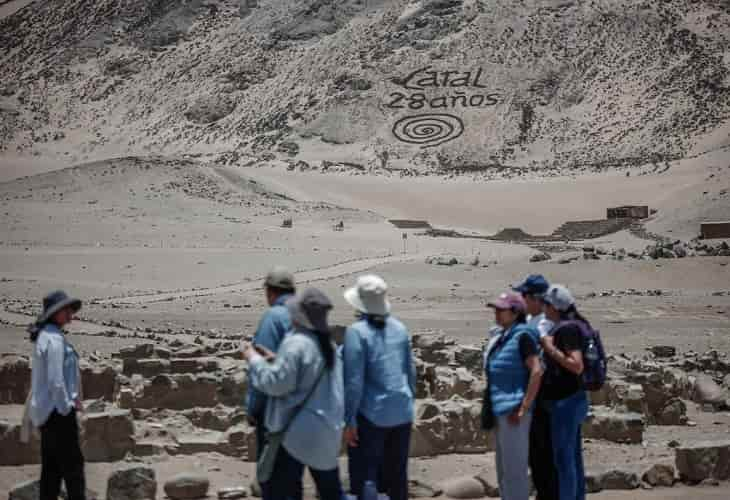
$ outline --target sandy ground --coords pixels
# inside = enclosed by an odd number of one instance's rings
[[[333,323],[345,325],[354,317],[341,295],[358,274],[373,271],[388,279],[395,313],[414,331],[441,331],[463,343],[480,344],[494,319],[484,303],[532,271],[545,274],[551,281],[566,283],[575,291],[581,309],[601,330],[610,353],[641,353],[652,344],[674,345],[680,352],[730,349],[730,256],[653,261],[629,259],[556,263],[560,257],[580,256],[583,244],[640,251],[650,242],[625,231],[586,242],[571,242],[548,262],[530,263],[528,258],[538,251],[528,246],[477,239],[431,238],[395,228],[386,221],[396,217],[426,219],[434,225],[482,234],[513,225],[535,233],[548,233],[566,220],[603,218],[606,205],[643,201],[660,208],[647,229],[692,236],[702,212],[727,210],[726,197],[700,204],[704,191],[718,192],[728,181],[716,171],[726,163],[721,155],[709,155],[701,161],[680,162],[663,175],[626,177],[612,174],[488,183],[457,179],[377,177],[289,172],[279,167],[242,168],[199,165],[180,158],[106,161],[59,170],[50,163],[36,163],[31,177],[17,178],[23,164],[4,156],[0,189],[0,353],[28,354],[28,345],[23,327],[37,310],[40,295],[59,286],[86,300],[80,321],[72,326],[70,338],[84,356],[93,351],[107,356],[123,346],[146,341],[139,329],[171,329],[159,338],[191,342],[198,333],[217,331],[233,341],[252,333],[265,304],[260,284],[267,269],[277,262],[296,270],[300,283],[320,287],[334,300]],[[649,428],[646,445],[631,447],[586,443],[588,465],[597,468],[630,464],[637,467],[674,459],[666,445],[670,439],[728,438],[730,415],[695,413],[696,428]],[[215,488],[248,484],[252,476],[252,465],[215,455],[164,458],[153,463],[161,480],[181,470],[206,470]],[[436,482],[454,475],[493,470],[493,456],[471,455],[412,461],[412,475]],[[715,488],[674,488],[670,490],[600,493],[596,499],[727,499],[728,485]],[[0,497],[17,481],[37,477],[38,466],[3,468],[0,472]],[[89,487],[102,493],[110,464],[88,464]],[[460,264],[444,267],[426,263],[428,256],[455,256]],[[115,321],[118,337],[100,336]],[[692,202],[700,208],[689,214],[683,207]],[[287,217],[293,220],[293,228],[280,227]],[[341,220],[345,231],[332,229]]]

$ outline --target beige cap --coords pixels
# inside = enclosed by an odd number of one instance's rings
[[[282,266],[276,266],[268,273],[265,279],[265,286],[294,291],[295,289],[295,282],[293,274],[284,267]]]

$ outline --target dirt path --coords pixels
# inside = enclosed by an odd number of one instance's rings
[[[425,258],[427,254],[399,254],[382,257],[359,259],[342,262],[329,266],[296,273],[297,283],[304,284],[333,279],[366,271],[375,267],[388,264],[401,263],[421,258]],[[215,287],[137,295],[103,299],[94,302],[104,304],[112,303],[119,304],[140,304],[175,300],[183,298],[207,296],[225,293],[239,293],[260,290],[262,286],[263,277],[246,281]]]

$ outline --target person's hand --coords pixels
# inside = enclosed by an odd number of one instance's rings
[[[508,417],[508,421],[513,425],[519,425],[521,420],[524,416],[525,415],[525,411],[521,405],[518,409],[511,413]]]
[[[263,346],[259,345],[254,345],[253,348],[268,362],[272,362],[275,358],[275,353]]]
[[[354,448],[358,446],[358,433],[356,427],[346,427],[344,431],[344,439],[348,447]]]
[[[249,361],[254,356],[255,352],[254,348],[252,344],[247,342],[244,342],[242,346],[242,355],[244,360]]]

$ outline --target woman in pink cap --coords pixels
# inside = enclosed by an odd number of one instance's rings
[[[495,318],[499,328],[487,350],[486,359],[487,390],[484,403],[483,422],[485,429],[494,428],[496,437],[496,458],[500,495],[503,500],[528,500],[530,492],[528,474],[529,440],[533,403],[538,393],[543,372],[538,349],[539,335],[536,329],[526,324],[526,304],[521,295],[508,291],[487,305],[495,310]]]

